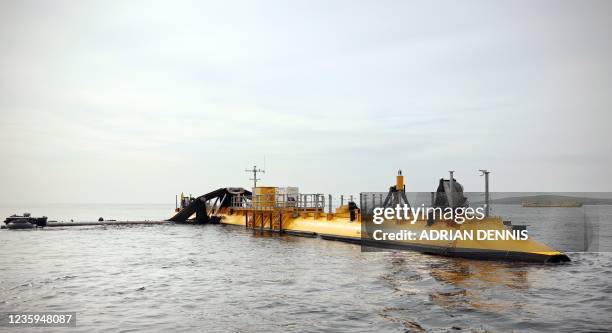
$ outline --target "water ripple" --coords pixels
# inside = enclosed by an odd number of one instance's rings
[[[566,265],[539,265],[475,261],[438,257],[409,252],[394,253],[382,252],[361,253],[359,246],[316,239],[260,234],[229,226],[158,226],[68,228],[18,233],[3,230],[0,234],[0,311],[77,311],[79,332],[189,331],[282,332],[374,331],[387,332],[508,331],[576,331],[605,330],[610,328],[612,259],[611,253],[570,253],[573,261]]]

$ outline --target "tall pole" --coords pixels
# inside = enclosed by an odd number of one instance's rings
[[[447,200],[449,205],[449,207],[454,208],[454,176],[453,178],[454,171],[449,171],[449,191]]]
[[[254,184],[253,187],[257,187],[257,181],[262,179],[258,178],[257,177],[257,173],[265,173],[265,170],[258,169],[255,164],[251,170],[247,169],[246,168],[245,172],[253,173],[253,178],[248,179],[251,180],[253,180]]]
[[[485,169],[480,169],[479,171],[481,172],[481,176],[485,176],[485,216],[488,217],[490,212],[490,207],[489,188],[489,171]]]

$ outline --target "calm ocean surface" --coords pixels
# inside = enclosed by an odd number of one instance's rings
[[[542,265],[477,261],[433,256],[410,252],[384,252],[362,253],[360,246],[331,241],[256,233],[240,227],[216,225],[154,225],[70,227],[20,231],[0,230],[0,311],[77,311],[77,328],[64,329],[76,332],[176,332],[203,331],[208,332],[317,331],[442,332],[460,330],[497,332],[520,331],[543,332],[612,331],[612,208],[608,206],[556,209],[498,206],[494,213],[511,217],[514,223],[529,224],[530,235],[558,249],[567,250],[572,262],[561,265]],[[55,205],[32,207],[0,206],[1,217],[28,211],[35,215],[47,215],[52,220],[143,219],[156,220],[168,218],[174,205]],[[31,332],[44,332],[42,328],[31,328]],[[0,331],[18,331],[0,327]]]

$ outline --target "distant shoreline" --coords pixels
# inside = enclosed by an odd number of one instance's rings
[[[612,199],[579,197],[555,195],[536,195],[532,196],[522,196],[494,199],[490,200],[490,204],[513,205],[521,205],[525,207],[579,207],[583,205],[612,205]],[[485,201],[480,201],[475,204],[483,204]]]

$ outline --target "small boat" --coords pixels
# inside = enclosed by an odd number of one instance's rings
[[[47,216],[37,217],[32,217],[29,213],[25,213],[22,215],[16,215],[14,214],[6,218],[4,222],[8,229],[31,229],[37,227],[43,227],[47,225]]]
[[[34,224],[31,223],[27,221],[15,221],[7,223],[7,228],[10,229],[31,229],[35,227]]]

